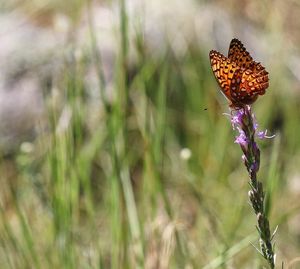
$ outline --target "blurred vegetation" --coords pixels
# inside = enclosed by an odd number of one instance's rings
[[[195,36],[184,40],[184,48],[178,52],[171,37],[153,48],[148,44],[143,27],[143,16],[128,16],[134,2],[118,1],[76,1],[16,1],[2,6],[2,14],[18,11],[28,16],[27,22],[48,29],[56,28],[55,16],[62,13],[69,23],[65,45],[58,54],[60,61],[41,82],[45,111],[36,139],[22,142],[16,151],[3,155],[0,165],[1,177],[0,240],[0,268],[234,268],[262,268],[266,265],[251,243],[257,246],[256,221],[247,200],[247,174],[241,160],[241,150],[234,142],[234,134],[228,118],[222,114],[228,112],[227,103],[219,91],[210,67],[208,51],[215,48],[226,54],[230,39],[238,36],[257,60],[263,62],[270,74],[270,87],[253,107],[261,129],[267,129],[277,138],[259,141],[262,155],[259,176],[265,186],[272,230],[278,225],[276,247],[278,268],[285,262],[285,267],[299,256],[300,246],[300,135],[300,109],[299,69],[300,57],[298,24],[289,18],[300,14],[300,7],[297,1],[241,1],[195,1],[189,8],[196,6],[201,10],[210,8],[215,17],[211,17],[213,32],[199,33],[200,43]],[[110,47],[112,51],[111,64],[107,66],[105,53],[99,49],[106,36],[98,32],[94,22],[97,5],[116,11],[118,20],[111,32],[115,41]],[[82,13],[87,15],[88,31],[78,37]],[[220,31],[216,17],[225,13],[224,32]],[[34,66],[37,75],[42,63]],[[232,30],[226,30],[225,24],[233,25]],[[164,22],[152,21],[158,27]],[[289,268],[300,268],[296,263]],[[176,14],[172,14],[172,20],[176,20]]]

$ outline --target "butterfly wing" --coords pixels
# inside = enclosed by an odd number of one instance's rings
[[[235,38],[231,41],[229,48],[228,54],[228,58],[242,68],[247,69],[249,69],[254,72],[263,73],[263,75],[267,75],[268,73],[263,66],[259,63],[254,61],[250,54],[246,49],[242,43],[242,42]]]
[[[233,79],[232,79],[230,87],[230,92],[232,99],[231,98],[232,104],[229,106],[234,107],[239,108],[244,106],[245,99],[247,103],[248,95],[246,89],[243,84],[242,81],[245,83],[245,72],[241,69],[237,69],[234,73]],[[242,92],[241,90],[242,88]]]
[[[253,72],[250,70],[246,70],[243,75],[242,80],[241,89],[243,86],[248,94],[249,95],[263,95],[268,87],[269,85],[268,75],[263,74],[265,73],[259,72],[261,73]]]
[[[242,76],[242,82],[240,86],[240,101],[244,102],[245,99],[245,104],[250,104],[252,96],[256,95],[256,99],[258,95],[263,95],[268,87],[269,85],[269,80],[268,73],[263,66],[259,63],[254,61],[250,54],[246,49],[242,43],[242,42],[235,38],[231,42],[229,47],[228,56],[229,59],[237,64],[244,72]],[[256,100],[251,101],[253,102]]]
[[[251,69],[251,68],[253,64],[253,59],[243,45],[239,40],[235,38],[234,40],[233,38],[230,44],[228,54],[228,58],[242,68],[247,69]]]
[[[209,55],[210,57],[211,65],[213,72],[220,87],[225,96],[232,102],[231,88],[232,80],[234,77],[235,72],[240,69],[236,64],[220,53],[214,50],[212,50]]]
[[[268,87],[269,86],[268,79],[267,75],[261,73],[253,72],[250,70],[243,71],[242,69],[239,69],[234,76],[234,79],[232,80],[232,84],[230,88],[232,98],[232,102],[233,106],[237,107],[241,107],[246,104],[248,105],[253,103],[258,97],[258,95],[263,95]]]

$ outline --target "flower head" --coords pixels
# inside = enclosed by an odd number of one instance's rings
[[[243,108],[232,112],[231,117],[231,123],[234,130],[238,130],[239,134],[240,135],[236,137],[235,143],[242,144],[244,145],[247,139],[249,133],[250,136],[251,134],[256,135],[259,139],[272,138],[276,136],[274,135],[270,135],[272,136],[267,135],[267,130],[263,131],[257,131],[259,126],[256,119],[254,114],[251,112],[251,108],[250,106],[246,106]]]
[[[231,112],[231,122],[233,129],[238,131],[238,134],[235,139],[235,143],[239,144],[244,154],[242,158],[247,169],[251,173],[255,173],[259,170],[260,162],[260,152],[258,147],[255,141],[255,137],[262,139],[275,137],[267,135],[267,130],[263,131],[258,131],[258,124],[254,115],[251,110],[251,107],[247,105],[241,109],[236,110]]]

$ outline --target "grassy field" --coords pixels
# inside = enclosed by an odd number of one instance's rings
[[[291,20],[300,14],[300,7],[297,1],[251,1],[255,7],[248,5],[244,14],[238,1],[196,2],[199,9],[213,5],[232,17],[234,36],[219,36],[214,43],[216,32],[200,37],[212,41],[202,44],[186,40],[185,52],[180,54],[175,50],[171,40],[164,42],[157,53],[153,53],[145,40],[142,23],[132,28],[132,21],[128,15],[128,2],[122,0],[117,3],[107,1],[106,5],[117,9],[119,22],[114,30],[116,39],[111,78],[108,82],[102,56],[98,49],[102,36],[98,36],[92,20],[88,22],[87,47],[79,49],[76,42],[70,36],[70,45],[62,54],[62,64],[59,74],[50,78],[50,84],[44,85],[45,116],[38,136],[34,141],[22,143],[16,153],[3,157],[0,164],[1,178],[0,239],[0,268],[103,268],[123,269],[130,268],[206,268],[268,268],[254,246],[259,247],[255,216],[248,202],[248,176],[241,159],[242,153],[238,145],[234,143],[235,135],[228,117],[222,114],[229,112],[227,102],[220,93],[211,69],[208,54],[210,49],[217,49],[226,54],[230,39],[238,36],[258,61],[262,61],[270,74],[270,88],[253,106],[261,130],[268,129],[276,138],[257,141],[261,150],[261,167],[259,175],[267,194],[266,203],[272,230],[279,226],[275,237],[278,269],[284,261],[284,268],[300,268],[300,263],[296,264],[300,249],[300,115],[299,58],[300,34],[296,31],[298,23]],[[26,13],[33,9],[35,14],[47,14],[44,19],[62,11],[69,16],[75,32],[81,12],[93,12],[93,7],[82,1],[60,4],[56,2],[40,7],[38,1],[26,2],[19,8]],[[244,40],[247,23],[257,29],[257,39]],[[86,75],[92,66],[95,70],[93,92],[89,92]],[[257,17],[241,18],[254,10]],[[256,48],[255,40],[261,41]]]

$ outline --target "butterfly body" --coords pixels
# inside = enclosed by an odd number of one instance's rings
[[[228,57],[226,57],[222,54],[214,50],[210,51],[209,57],[210,55],[211,66],[218,83],[225,97],[230,101],[230,107],[235,108],[241,108],[254,102],[255,102],[259,95],[263,95],[268,87],[269,83],[268,73],[260,63],[254,61],[241,42],[237,39],[233,39],[230,44],[228,55]]]

